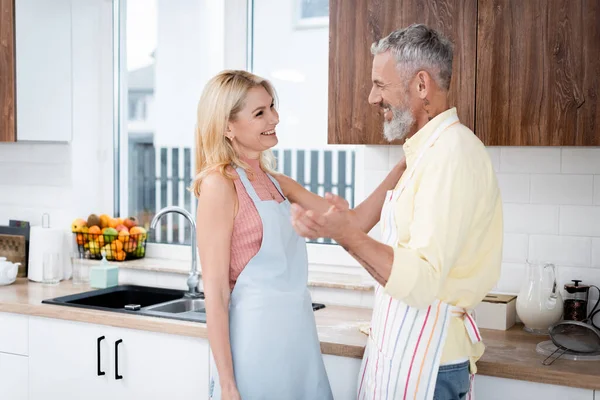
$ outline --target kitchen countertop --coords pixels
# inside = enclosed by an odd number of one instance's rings
[[[478,364],[478,373],[483,375],[589,389],[600,390],[600,362],[590,361],[574,361],[558,359],[550,366],[545,366],[540,363],[546,357],[536,353],[535,348],[538,342],[550,339],[546,336],[532,335],[525,332],[518,325],[507,331],[481,330],[486,346],[486,352]],[[38,283],[30,282],[24,278],[19,278],[14,284],[7,286],[0,286],[0,312],[6,312],[61,319],[188,336],[207,338],[206,325],[201,323],[100,311],[71,307],[43,304],[41,300],[93,290],[86,286],[74,286],[71,281],[63,282],[56,286],[48,287]],[[368,338],[358,329],[370,320],[371,309],[334,306],[328,306],[315,313],[322,353],[346,357],[361,358]]]

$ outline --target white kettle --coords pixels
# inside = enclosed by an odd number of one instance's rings
[[[14,263],[7,261],[6,257],[0,257],[0,285],[8,285],[13,283],[16,279],[20,263]]]

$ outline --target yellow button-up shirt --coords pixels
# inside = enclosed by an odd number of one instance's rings
[[[395,218],[398,240],[393,246],[394,254],[392,270],[385,289],[389,295],[413,307],[424,308],[431,304],[436,298],[446,303],[472,310],[496,284],[500,274],[502,254],[503,230],[502,201],[495,174],[490,158],[483,144],[470,129],[459,123],[448,127],[425,153],[413,176],[412,181],[398,198],[395,207]],[[474,362],[480,358],[484,349],[483,343],[472,344],[461,318],[451,318],[447,339],[441,359],[442,364],[469,358],[474,372],[475,368]],[[456,109],[452,108],[435,117],[407,141],[403,146],[409,171],[429,138],[444,119],[456,113]]]

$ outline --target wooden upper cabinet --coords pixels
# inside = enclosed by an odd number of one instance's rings
[[[382,131],[382,118],[377,109],[368,103],[368,98],[371,88],[371,74],[372,56],[370,52],[371,44],[397,29],[402,28],[414,23],[423,23],[444,33],[454,44],[454,61],[450,92],[450,105],[456,106],[461,122],[473,129],[475,113],[475,85],[477,18],[477,0],[330,0],[329,105],[328,132],[328,144],[386,144]]]
[[[600,104],[598,98],[600,87],[600,0],[479,0],[478,11],[478,26],[476,102],[476,134],[488,145],[541,146],[600,145]]]
[[[14,12],[14,0],[0,0],[0,142],[12,142],[16,141],[15,128],[15,59]]]

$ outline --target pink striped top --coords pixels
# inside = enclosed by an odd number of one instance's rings
[[[261,219],[253,202],[240,179],[238,178],[234,182],[238,198],[238,211],[234,221],[231,243],[230,264],[230,272],[229,277],[231,290],[233,290],[238,277],[248,263],[258,252],[261,247],[263,232]],[[284,199],[266,173],[260,168],[259,161],[244,158],[244,161],[250,165],[255,174],[254,178],[250,177],[250,181],[258,196],[262,200],[275,200],[280,204]],[[232,170],[233,174],[237,176],[237,172]]]

